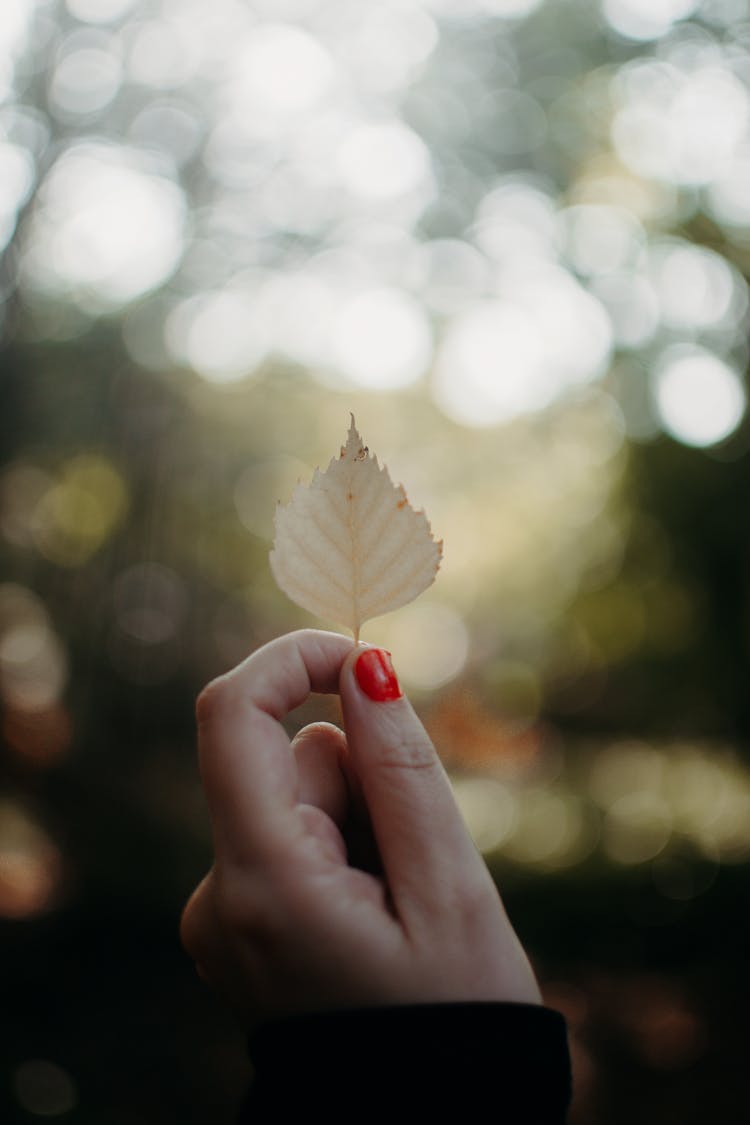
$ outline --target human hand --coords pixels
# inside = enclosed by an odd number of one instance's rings
[[[183,943],[204,977],[223,994],[247,1024],[296,1013],[357,1007],[463,1001],[541,1002],[537,983],[487,870],[471,840],[434,747],[398,684],[383,650],[359,646],[337,634],[308,630],[286,635],[261,648],[231,672],[208,685],[197,701],[200,765],[213,825],[215,864],[187,903],[180,928]],[[290,743],[280,721],[313,692],[340,693],[346,733],[329,724],[310,724]],[[347,848],[369,836],[376,863],[365,870]]]

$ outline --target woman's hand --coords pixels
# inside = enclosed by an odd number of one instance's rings
[[[470,838],[433,745],[399,686],[384,651],[360,646],[337,634],[307,630],[284,636],[257,651],[237,668],[207,686],[197,703],[200,762],[213,825],[215,864],[188,901],[182,920],[182,941],[205,979],[221,991],[247,1024],[295,1013],[356,1007],[458,1001],[540,1001],[538,986],[488,872]],[[290,744],[280,721],[312,692],[340,693],[346,733],[322,722],[305,727]]]

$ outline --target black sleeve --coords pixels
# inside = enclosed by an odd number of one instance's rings
[[[240,1125],[260,1125],[302,1112],[330,1123],[369,1120],[382,1113],[399,1122],[406,1113],[419,1114],[419,1120],[444,1120],[446,1113],[466,1115],[480,1108],[486,1120],[504,1125],[563,1125],[571,1094],[571,1074],[565,1022],[559,1012],[533,1005],[506,1003],[462,1003],[367,1009],[302,1016],[265,1026],[249,1038],[249,1050],[256,1074],[241,1113]]]

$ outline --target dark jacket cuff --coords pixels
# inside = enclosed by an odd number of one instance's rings
[[[557,1125],[564,1122],[571,1092],[571,1074],[565,1021],[558,1012],[536,1005],[487,1002],[389,1007],[310,1014],[267,1024],[249,1037],[249,1049],[256,1073],[240,1121],[261,1123],[281,1113],[320,1110],[328,1123],[388,1112],[392,1117],[401,1112],[438,1113],[492,1109],[491,1119],[506,1125],[516,1124]]]

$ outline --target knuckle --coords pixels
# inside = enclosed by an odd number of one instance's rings
[[[432,932],[436,916],[440,919],[443,932],[463,948],[471,948],[486,929],[489,921],[496,912],[499,899],[492,884],[466,873],[459,880],[454,872],[442,879],[438,879],[434,886],[429,917],[426,921],[428,933]]]
[[[489,918],[498,912],[499,898],[489,880],[476,878],[467,880],[460,889],[455,906],[455,918],[461,931],[469,942],[473,942],[479,933],[483,932],[487,925]]]
[[[264,894],[253,882],[243,878],[240,882],[226,881],[218,888],[216,903],[217,916],[220,926],[228,933],[233,934],[257,946],[272,944],[277,941],[282,927],[278,905],[272,902],[268,894]]]
[[[207,927],[207,904],[206,900],[207,886],[207,880],[204,880],[195,890],[190,897],[184,908],[180,919],[179,930],[180,941],[187,954],[195,960],[199,960],[205,949],[205,938]]]
[[[228,676],[224,675],[216,678],[209,682],[202,690],[197,697],[195,711],[198,724],[203,725],[209,723],[226,703],[229,686]]]
[[[380,763],[385,769],[406,770],[436,770],[440,768],[439,760],[431,744],[423,738],[416,737],[412,738],[407,737],[389,742],[384,746],[380,759]]]
[[[315,746],[326,744],[336,747],[345,740],[341,729],[329,722],[323,721],[316,721],[308,724],[297,732],[293,740],[294,748],[305,747],[309,744]]]

